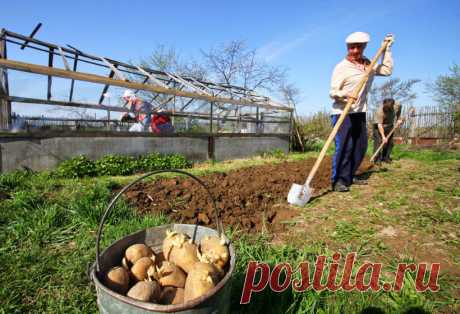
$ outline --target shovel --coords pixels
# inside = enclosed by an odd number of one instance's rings
[[[325,156],[326,152],[337,133],[350,109],[355,102],[364,86],[368,80],[370,74],[374,69],[375,64],[388,45],[390,41],[383,41],[381,46],[369,65],[363,77],[350,96],[349,96],[345,107],[323,147],[313,167],[310,172],[304,185],[293,184],[288,194],[288,203],[299,206],[303,206],[308,202],[311,197],[312,191],[310,184],[314,177],[321,163]]]
[[[382,149],[384,146],[385,144],[382,140],[382,142],[376,151],[372,156],[370,160],[371,163],[373,163],[376,157]],[[391,136],[396,130],[398,128],[405,122],[406,118],[404,117],[402,120],[401,124],[399,126],[398,124],[394,126],[392,130],[388,133],[387,138],[390,138]],[[409,116],[413,115],[415,111],[415,108],[411,108],[409,112]]]

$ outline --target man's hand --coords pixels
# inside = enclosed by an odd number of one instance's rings
[[[387,145],[388,139],[387,137],[383,137],[382,140],[382,141],[385,145],[386,143]]]
[[[394,42],[394,38],[393,34],[389,33],[389,35],[388,33],[384,39],[384,41],[387,41],[388,42],[388,46],[387,46],[389,49]]]
[[[402,119],[398,119],[396,123],[396,127],[400,127],[402,125],[403,121]]]
[[[353,97],[352,95],[347,95],[345,99],[347,103],[348,102],[351,101],[352,105],[351,104],[351,108],[355,108],[356,107],[357,97]]]

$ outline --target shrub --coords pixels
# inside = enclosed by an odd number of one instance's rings
[[[106,175],[110,176],[121,175],[129,175],[133,173],[138,170],[138,167],[136,159],[130,156],[111,155],[107,155],[102,158],[96,161],[95,163],[97,175],[101,176]]]
[[[179,154],[169,154],[171,155],[166,155],[164,158],[166,159],[168,166],[168,168],[174,169],[189,168],[191,167],[191,164],[183,155]]]
[[[167,169],[168,165],[165,159],[158,153],[152,153],[145,156],[141,156],[139,157],[137,162],[138,166],[138,169],[144,171],[151,171],[163,169]]]
[[[56,170],[56,175],[60,177],[69,178],[78,178],[92,176],[104,176],[129,175],[137,172],[167,169],[174,169],[187,168],[191,167],[191,163],[182,155],[178,154],[162,155],[158,153],[154,153],[136,158],[130,156],[108,155],[94,162],[88,159],[84,156],[79,156],[75,158],[62,162]]]
[[[163,156],[158,153],[153,153],[148,155],[139,157],[138,162],[138,169],[145,171],[151,171],[165,169],[171,169],[190,168],[191,164],[183,155],[177,154],[172,154]]]
[[[68,178],[77,178],[93,176],[97,174],[96,169],[95,163],[87,158],[86,156],[80,155],[80,156],[67,160],[61,163],[56,170],[56,174],[61,177]]]

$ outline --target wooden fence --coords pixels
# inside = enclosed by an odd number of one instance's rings
[[[405,142],[418,143],[417,139],[432,139],[436,140],[451,139],[459,134],[460,122],[460,113],[452,110],[448,110],[440,106],[431,106],[415,107],[415,114],[409,115],[410,106],[403,106],[402,116],[406,121],[395,135],[402,138]],[[332,129],[330,116],[328,112],[318,112],[312,115],[298,118],[299,128],[302,132],[302,136],[305,142],[319,138],[324,139],[328,136]],[[372,124],[374,120],[374,112],[368,112],[367,117],[369,134],[371,137],[372,128]]]
[[[452,139],[455,135],[456,129],[458,129],[458,124],[456,126],[455,111],[444,108],[438,105],[439,106],[431,106],[415,107],[415,113],[411,115],[409,113],[410,107],[406,106],[403,107],[402,116],[407,120],[396,133],[396,135],[406,139],[415,138]],[[368,115],[368,121],[373,121],[373,112]]]

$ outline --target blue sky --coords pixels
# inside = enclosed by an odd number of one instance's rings
[[[70,44],[90,53],[109,57],[123,61],[134,60],[147,56],[159,43],[174,46],[183,58],[197,57],[201,51],[231,40],[245,40],[250,47],[259,51],[261,57],[271,64],[289,68],[289,80],[295,83],[302,93],[298,110],[302,115],[329,108],[331,102],[328,96],[330,76],[333,68],[345,55],[344,38],[353,31],[368,31],[372,38],[366,51],[367,57],[372,57],[386,33],[393,33],[396,39],[393,49],[395,66],[393,76],[405,79],[417,78],[423,80],[416,89],[418,93],[417,105],[429,105],[435,103],[426,91],[425,84],[434,81],[438,75],[447,73],[453,62],[460,63],[460,1],[411,0],[405,1],[242,1],[130,1],[3,1],[0,27],[27,35],[39,21],[43,25],[36,38],[62,45]],[[15,60],[15,54],[13,50],[8,57]],[[379,78],[374,83],[382,83],[385,79]]]

